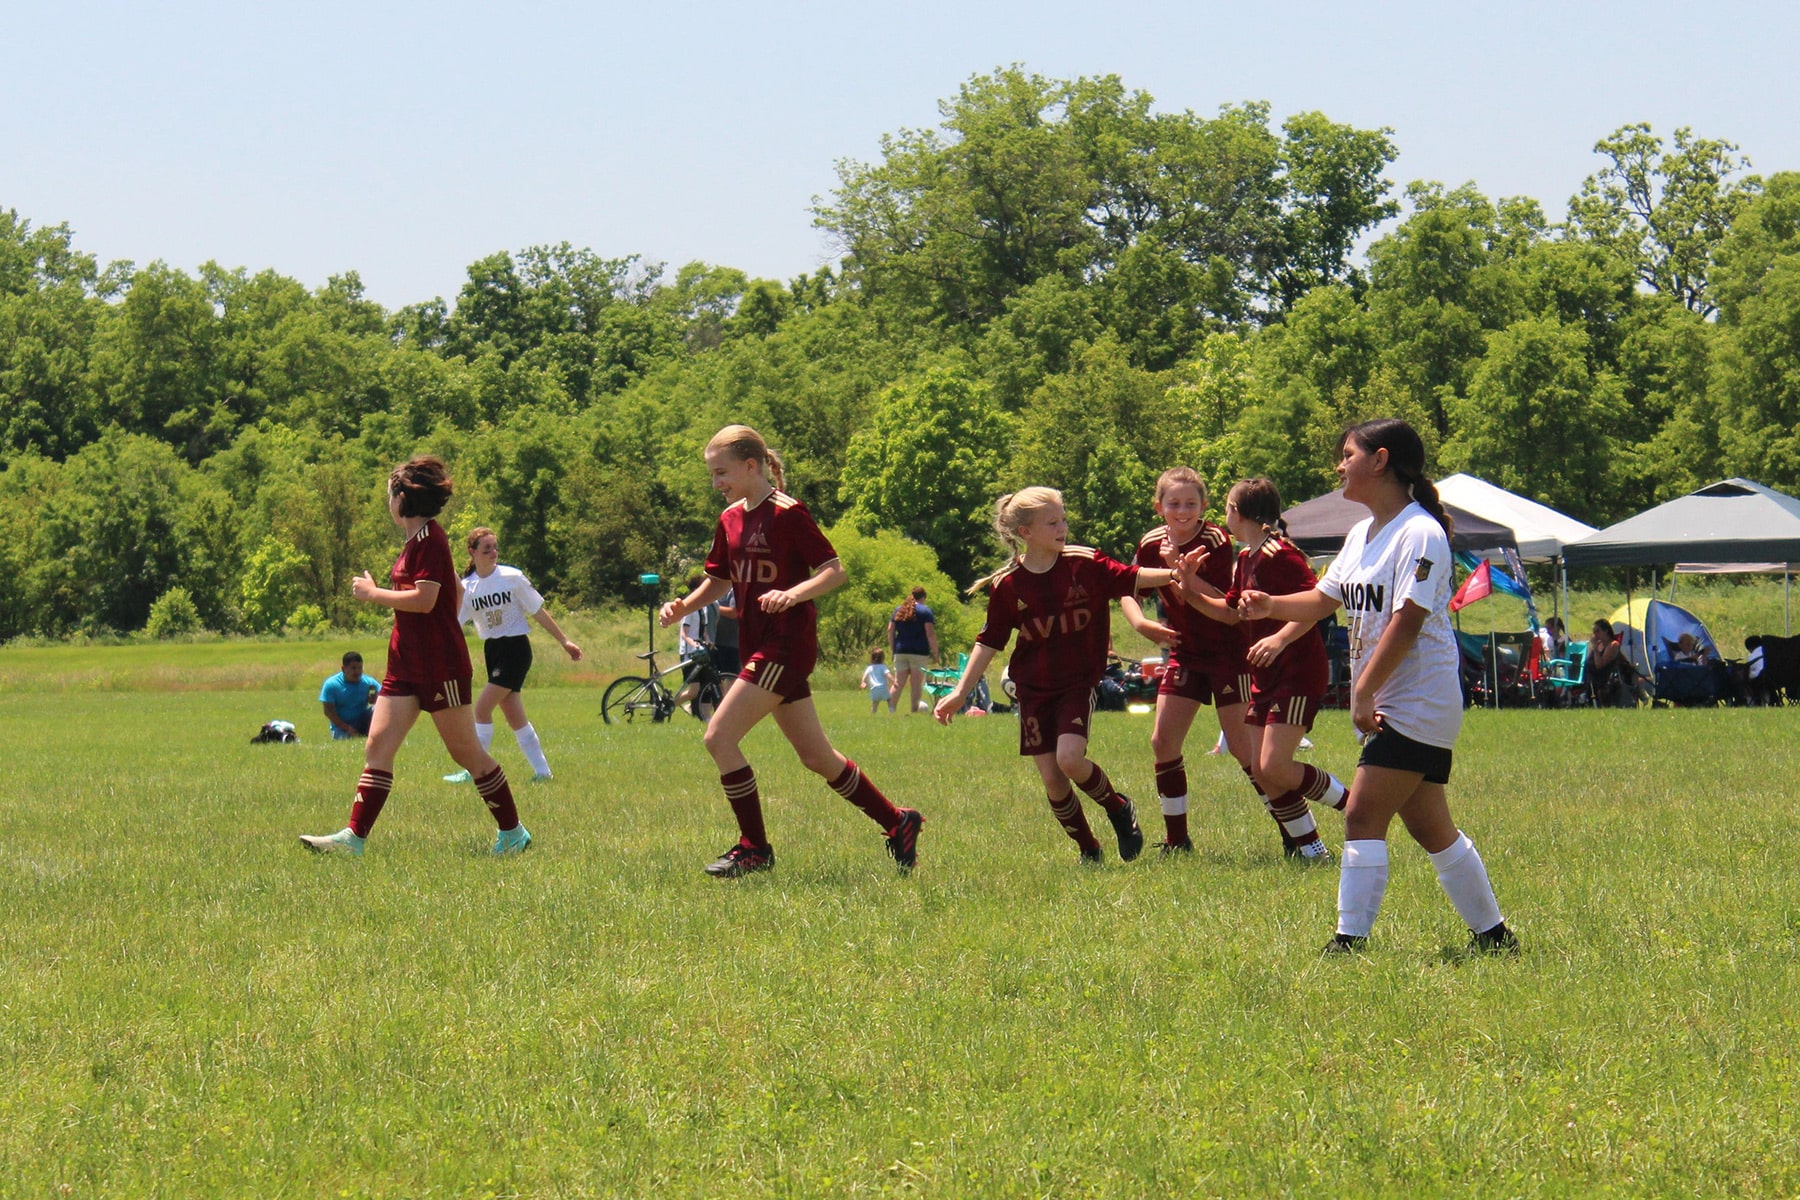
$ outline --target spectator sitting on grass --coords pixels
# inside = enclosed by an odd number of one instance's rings
[[[380,689],[380,683],[363,675],[363,659],[359,652],[349,650],[342,658],[342,670],[324,680],[319,697],[334,740],[368,736],[374,700]]]

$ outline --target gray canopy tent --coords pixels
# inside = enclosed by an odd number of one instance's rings
[[[1349,530],[1358,522],[1370,516],[1370,511],[1363,505],[1344,499],[1341,489],[1294,506],[1283,513],[1290,539],[1307,555],[1331,555],[1340,549]],[[1454,524],[1453,549],[1475,553],[1518,546],[1512,529],[1449,504],[1444,505]]]
[[[1800,560],[1800,499],[1748,480],[1736,478],[1721,481],[1605,528],[1565,547],[1565,561],[1572,566],[1604,565],[1793,563]]]

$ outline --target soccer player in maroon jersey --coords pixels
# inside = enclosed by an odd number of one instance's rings
[[[470,699],[472,669],[458,616],[461,590],[446,534],[435,519],[453,493],[446,465],[434,456],[420,456],[395,469],[389,478],[389,513],[405,534],[405,546],[390,572],[391,589],[377,586],[367,571],[352,582],[355,598],[396,610],[386,672],[371,720],[365,763],[346,828],[328,836],[302,835],[301,844],[317,852],[344,851],[358,856],[391,791],[393,758],[422,711],[430,714],[450,756],[470,773],[499,830],[492,852],[505,855],[526,849],[533,839],[520,822],[504,771],[478,741]]]
[[[1166,665],[1159,685],[1151,740],[1156,784],[1166,829],[1160,853],[1192,852],[1188,823],[1188,782],[1183,753],[1184,743],[1201,705],[1212,703],[1228,749],[1254,784],[1254,749],[1244,718],[1249,698],[1249,670],[1238,630],[1207,620],[1187,604],[1179,586],[1161,589],[1163,621],[1150,620],[1137,597],[1121,597],[1120,608],[1139,635],[1165,648]],[[1159,476],[1153,503],[1164,522],[1141,537],[1134,560],[1142,567],[1164,566],[1166,553],[1184,555],[1202,553],[1200,573],[1220,593],[1229,587],[1231,575],[1230,535],[1224,529],[1203,519],[1207,499],[1204,481],[1189,467],[1174,467]]]
[[[1006,566],[970,589],[990,588],[987,617],[955,689],[935,705],[937,720],[948,725],[997,654],[1017,630],[1020,639],[1009,666],[1019,705],[1021,755],[1032,757],[1043,781],[1052,811],[1087,863],[1101,861],[1101,848],[1072,789],[1077,786],[1102,807],[1114,829],[1121,859],[1129,862],[1141,852],[1144,839],[1129,798],[1116,791],[1104,771],[1087,757],[1095,690],[1105,668],[1109,628],[1109,600],[1144,589],[1166,586],[1178,578],[1175,570],[1124,565],[1088,547],[1067,545],[1067,522],[1060,492],[1046,487],[1030,487],[1001,498],[996,507],[995,531],[1018,552]]]
[[[1314,622],[1241,619],[1236,607],[1241,594],[1254,588],[1280,595],[1309,591],[1318,582],[1304,554],[1286,537],[1279,494],[1273,482],[1261,478],[1239,481],[1227,495],[1225,515],[1229,531],[1245,548],[1237,556],[1229,586],[1221,593],[1203,567],[1191,604],[1224,627],[1237,626],[1242,632],[1252,679],[1245,727],[1252,744],[1255,780],[1292,847],[1287,852],[1310,863],[1328,864],[1333,860],[1319,835],[1308,801],[1342,808],[1347,791],[1331,774],[1293,758],[1300,741],[1312,726],[1328,683],[1328,662]]]
[[[707,559],[705,580],[690,595],[663,605],[658,617],[665,628],[735,588],[740,613],[740,642],[745,661],[737,685],[729,690],[708,723],[704,742],[721,773],[721,784],[739,825],[740,841],[705,869],[716,877],[735,877],[772,868],[775,856],[766,833],[755,775],[739,745],[756,723],[771,715],[804,764],[883,829],[888,850],[903,871],[915,866],[921,813],[893,805],[860,769],[832,747],[819,722],[808,681],[817,657],[815,599],[840,585],[846,576],[836,552],[803,503],[783,493],[781,460],[754,429],[736,424],[721,429],[709,442],[704,456],[715,487],[728,500]]]

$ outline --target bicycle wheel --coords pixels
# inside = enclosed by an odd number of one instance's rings
[[[686,707],[687,711],[696,719],[704,723],[710,720],[711,715],[716,711],[722,699],[722,691],[719,681],[716,676],[704,682],[698,692]]]
[[[603,696],[601,714],[606,724],[631,723],[636,719],[659,720],[659,698],[651,680],[640,677],[621,677],[608,686]]]

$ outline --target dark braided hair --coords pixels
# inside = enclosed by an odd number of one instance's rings
[[[1420,504],[1443,528],[1447,537],[1453,534],[1453,520],[1444,508],[1434,483],[1424,474],[1425,452],[1422,440],[1410,424],[1398,418],[1382,418],[1351,426],[1340,438],[1338,448],[1340,457],[1344,444],[1353,439],[1367,454],[1384,449],[1388,452],[1388,467],[1397,481],[1406,486],[1411,499]]]
[[[1273,481],[1259,477],[1240,481],[1231,488],[1227,495],[1227,504],[1235,508],[1242,517],[1258,524],[1268,536],[1288,537],[1288,530],[1282,515],[1282,507],[1278,490]]]

